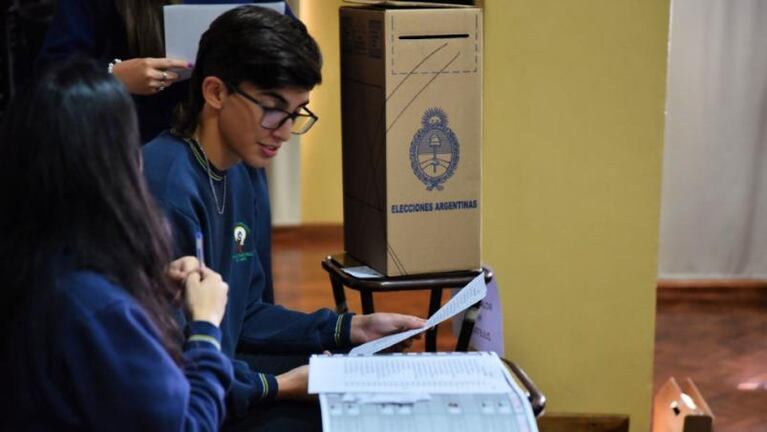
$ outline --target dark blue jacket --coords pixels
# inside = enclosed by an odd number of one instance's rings
[[[172,228],[177,255],[195,255],[195,234],[200,231],[203,235],[205,264],[220,273],[229,286],[229,299],[225,316],[221,324],[223,335],[222,351],[233,357],[236,351],[261,354],[306,354],[349,347],[350,315],[339,315],[325,308],[310,314],[290,310],[261,301],[266,280],[263,265],[259,256],[258,239],[267,235],[270,226],[259,221],[258,201],[265,199],[266,188],[255,188],[250,172],[243,163],[238,163],[225,172],[218,172],[211,166],[211,179],[208,174],[203,156],[195,145],[166,132],[143,147],[144,174],[151,192],[164,210]],[[242,414],[250,403],[274,398],[276,390],[275,376],[251,371],[245,362],[234,361],[235,379],[229,396],[231,410],[236,415]],[[217,203],[211,188],[211,182],[216,191]],[[217,213],[223,206],[223,214]]]
[[[87,430],[134,431],[138,430],[177,431],[218,430],[225,414],[224,396],[232,378],[232,364],[215,346],[220,337],[220,330],[210,323],[195,322],[189,327],[194,337],[183,348],[184,370],[180,369],[164,348],[152,322],[142,308],[131,295],[99,274],[81,271],[64,271],[54,278],[54,288],[43,298],[37,298],[21,311],[22,322],[8,336],[10,351],[0,370],[7,396],[0,407],[0,430]]]
[[[123,21],[115,5],[115,0],[58,0],[57,9],[37,61],[38,66],[64,59],[72,55],[78,54],[95,59],[103,63],[105,70],[108,64],[115,59],[128,59],[136,57],[128,51],[126,30]],[[176,104],[185,98],[188,92],[188,80],[179,82],[156,94],[146,96],[134,95],[139,122],[142,143],[147,142],[164,130],[170,127],[173,111]],[[270,0],[185,0],[187,4],[262,3]],[[294,16],[291,10],[287,8],[288,15]]]

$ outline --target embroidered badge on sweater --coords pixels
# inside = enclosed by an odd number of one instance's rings
[[[253,252],[245,247],[245,243],[251,233],[251,229],[243,223],[237,223],[233,229],[234,253],[232,258],[234,262],[242,262],[253,256]]]

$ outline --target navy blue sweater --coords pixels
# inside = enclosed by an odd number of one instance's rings
[[[196,145],[166,132],[162,134],[143,148],[144,171],[150,190],[166,213],[172,227],[177,256],[195,255],[195,232],[203,233],[205,264],[220,273],[229,286],[229,300],[221,327],[223,335],[222,351],[231,356],[237,351],[264,354],[308,354],[350,346],[350,315],[338,315],[326,308],[309,314],[262,302],[265,278],[256,241],[271,227],[259,221],[258,202],[265,199],[266,189],[255,188],[249,170],[240,162],[223,173],[210,166],[213,180],[209,179],[202,153]],[[243,414],[250,403],[273,398],[277,390],[275,376],[251,371],[245,362],[234,361],[235,381],[230,392],[230,410],[236,415]],[[211,190],[211,180],[216,191],[217,203]],[[224,206],[223,215],[217,212]]]
[[[184,371],[179,368],[164,348],[152,323],[142,308],[128,293],[99,274],[81,271],[66,271],[59,274],[50,293],[30,303],[22,312],[23,322],[8,335],[11,350],[0,371],[7,395],[0,407],[0,430],[99,430],[122,431],[150,430],[165,431],[198,430],[218,430],[225,414],[224,397],[232,378],[231,362],[215,347],[221,332],[210,323],[194,322],[190,327],[192,335],[183,350]]]
[[[57,9],[37,61],[39,66],[77,54],[93,58],[103,63],[106,70],[107,64],[115,59],[124,60],[137,57],[128,51],[126,30],[123,21],[115,5],[115,0],[58,0]],[[176,104],[186,97],[188,86],[188,80],[179,82],[169,87],[164,91],[153,95],[143,96],[137,95],[133,96],[137,111],[142,142],[147,142],[164,130],[170,127],[173,110]],[[186,4],[264,3],[271,0],[185,0]],[[287,8],[287,15],[294,16],[291,10]]]
[[[74,54],[78,54],[97,59],[105,66],[115,58],[126,59],[134,57],[129,51],[124,23],[115,5],[115,0],[58,0],[57,9],[37,61],[41,65],[60,60]],[[174,106],[188,94],[188,81],[181,81],[171,86],[163,92],[149,96],[133,96],[136,105],[142,143],[146,143],[170,127]],[[263,189],[263,193],[257,204],[260,215],[259,222],[267,224],[258,239],[257,247],[266,278],[263,301],[269,303],[273,303],[272,273],[271,266],[271,230],[270,209],[263,170],[249,169],[255,189]],[[185,0],[185,4],[210,4],[245,3],[247,0]],[[291,9],[286,4],[286,11],[289,16],[296,18]],[[270,0],[252,0],[251,3],[262,3]]]

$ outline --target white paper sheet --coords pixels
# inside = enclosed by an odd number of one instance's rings
[[[419,402],[431,400],[431,396],[427,393],[347,393],[343,394],[342,401],[346,403],[369,404],[374,404],[395,403],[402,404],[406,403],[413,404]]]
[[[463,288],[455,295],[445,305],[432,315],[427,322],[428,327],[432,327],[446,320],[459,313],[483,299],[486,295],[487,290],[484,278],[484,273],[481,273],[467,285]]]
[[[206,4],[184,5],[164,5],[164,20],[166,57],[181,59],[191,63],[195,62],[199,43],[201,36],[209,28],[211,21],[227,11],[243,4]],[[285,3],[280,1],[268,3],[259,3],[258,6],[269,8],[285,14]],[[191,72],[187,70],[179,71],[181,80],[189,78]]]
[[[383,350],[429,329],[448,319],[466,309],[484,298],[487,291],[484,278],[484,273],[482,273],[464,287],[448,302],[428,319],[425,326],[419,329],[409,330],[404,332],[391,335],[366,343],[352,349],[349,353],[351,355],[371,355]]]
[[[510,385],[503,372],[504,367],[499,358],[493,353],[471,352],[473,353],[427,353],[372,356],[317,355],[310,358],[309,393],[387,393],[391,394],[414,393],[445,394],[473,394],[502,393],[510,391]]]
[[[350,267],[342,268],[341,270],[348,274],[357,278],[362,279],[383,278],[384,276],[380,273],[373,269],[367,266],[358,266],[354,267]]]

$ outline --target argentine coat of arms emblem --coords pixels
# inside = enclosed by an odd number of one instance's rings
[[[448,119],[446,114],[442,109],[434,107],[426,110],[421,118],[422,128],[417,131],[410,144],[410,154],[411,168],[418,179],[426,185],[426,189],[430,191],[435,189],[439,191],[444,189],[443,184],[455,173],[459,160],[459,143],[454,133],[448,126]]]

